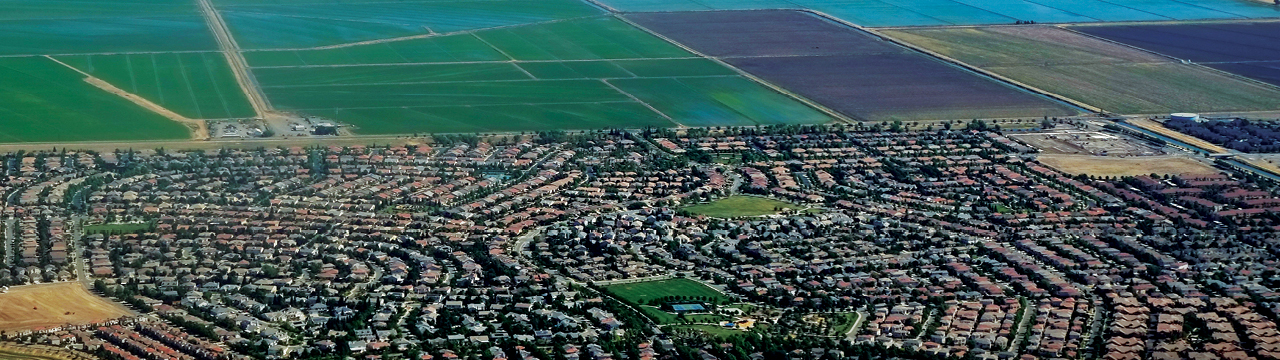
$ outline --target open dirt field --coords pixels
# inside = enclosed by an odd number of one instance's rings
[[[1198,175],[1217,174],[1218,170],[1199,161],[1183,156],[1172,155],[1160,156],[1128,157],[1124,158],[1081,155],[1042,155],[1037,158],[1042,163],[1069,174],[1086,174],[1096,176],[1131,176],[1155,174],[1186,175]]]
[[[76,282],[66,282],[13,287],[6,293],[0,295],[0,330],[20,330],[50,327],[68,324],[87,324],[129,315],[130,311],[121,305],[93,295]]]
[[[84,353],[71,351],[47,345],[32,345],[12,343],[0,342],[0,359],[7,360],[89,360],[96,359],[90,355]]]
[[[1093,131],[1066,130],[1009,135],[1010,137],[1018,139],[1038,148],[1046,154],[1067,154],[1109,156],[1144,156],[1163,155],[1164,152],[1141,141],[1127,138],[1112,134]]]

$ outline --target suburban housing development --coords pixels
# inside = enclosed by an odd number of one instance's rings
[[[1178,171],[1089,176],[1081,165],[1045,165],[1063,156],[1053,149],[1127,145],[1135,152],[1175,152],[1184,150],[1111,124],[1062,119],[1028,123],[1034,129],[993,131],[999,125],[973,121],[946,129],[910,130],[911,123],[867,126],[785,126],[436,137],[431,141],[389,145],[258,147],[246,149],[15,152],[5,156],[3,281],[10,293],[0,295],[5,341],[53,346],[102,359],[360,358],[365,359],[834,359],[875,357],[1014,359],[1268,359],[1280,354],[1276,317],[1277,183],[1266,175],[1215,157],[1185,155]],[[82,300],[58,301],[89,289]]]
[[[0,0],[0,360],[839,360],[906,359],[1052,360],[1280,360],[1280,0]]]

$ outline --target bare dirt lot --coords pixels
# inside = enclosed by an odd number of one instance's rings
[[[1010,137],[1020,140],[1040,149],[1045,154],[1067,154],[1128,157],[1126,156],[1147,156],[1162,155],[1166,152],[1138,140],[1130,139],[1119,135],[1094,131],[1084,131],[1072,129],[1010,135]]]
[[[0,342],[0,359],[7,360],[91,360],[96,359],[90,355],[84,353],[71,351],[47,345],[36,345]]]
[[[1108,157],[1085,155],[1050,154],[1037,157],[1040,162],[1059,170],[1071,174],[1086,174],[1096,176],[1131,176],[1155,174],[1186,175],[1206,175],[1220,173],[1217,169],[1195,159],[1180,155],[1149,156],[1139,157]]]
[[[69,324],[90,324],[128,315],[132,312],[121,305],[91,294],[77,282],[65,282],[14,287],[6,293],[0,295],[0,330],[10,331],[43,328]]]

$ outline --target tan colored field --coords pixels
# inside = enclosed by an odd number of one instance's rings
[[[21,344],[0,342],[0,359],[7,360],[94,360],[93,356],[87,354],[45,345],[27,345]]]
[[[91,294],[76,282],[65,282],[14,287],[4,294],[0,294],[0,330],[21,330],[52,327],[69,324],[90,324],[128,315],[132,312],[121,305]]]
[[[1280,110],[1280,90],[1245,81],[1196,65],[1183,64],[1139,50],[1095,39],[1064,29],[1050,26],[994,27],[890,30],[878,31],[883,35],[923,48],[1012,81],[1113,113],[1126,114],[1150,114],[1178,112],[1252,111]]]
[[[1225,153],[1230,151],[1220,146],[1215,145],[1204,140],[1185,134],[1176,131],[1165,127],[1161,123],[1146,119],[1130,119],[1125,122],[1160,134],[1215,153]]]
[[[1186,175],[1206,175],[1219,173],[1218,170],[1201,162],[1182,156],[1165,156],[1127,157],[1123,158],[1082,155],[1042,155],[1037,158],[1041,163],[1070,174],[1086,174],[1096,176],[1131,176],[1155,174]]]

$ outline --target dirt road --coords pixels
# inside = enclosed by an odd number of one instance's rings
[[[273,110],[258,86],[240,50],[224,20],[208,0],[198,0],[201,10],[206,22],[218,43],[220,48],[225,56],[237,82],[260,118],[266,113]]]

